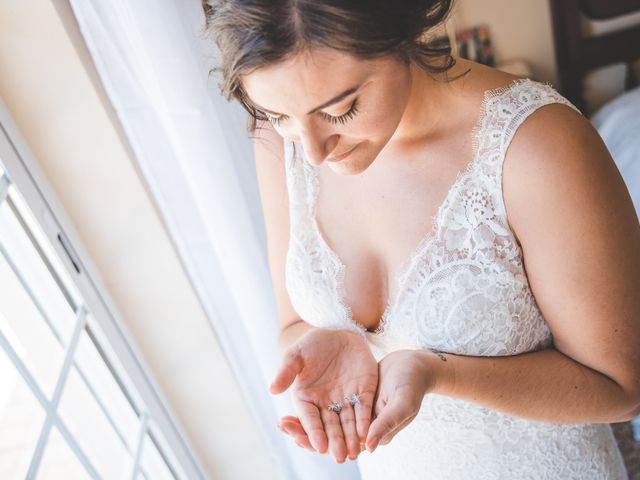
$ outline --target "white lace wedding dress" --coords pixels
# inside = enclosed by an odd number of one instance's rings
[[[307,323],[324,328],[350,328],[364,333],[377,360],[397,349],[435,349],[460,355],[483,356],[513,355],[545,348],[552,344],[552,336],[530,290],[523,266],[522,252],[508,226],[501,185],[502,164],[507,147],[521,122],[538,108],[551,103],[562,103],[574,107],[550,86],[522,78],[501,89],[487,91],[473,136],[476,155],[465,171],[460,173],[432,221],[434,233],[423,240],[405,263],[397,278],[397,295],[389,301],[378,328],[371,333],[354,321],[349,307],[344,303],[343,280],[345,266],[321,236],[315,217],[315,204],[320,189],[316,169],[304,159],[300,144],[285,143],[287,186],[290,204],[290,240],[286,263],[286,287],[295,310]],[[453,480],[565,480],[628,479],[624,464],[609,424],[555,424],[513,417],[463,400],[427,393],[418,416],[387,445],[379,447],[372,455],[365,451],[359,456],[358,463],[363,480],[424,479]]]

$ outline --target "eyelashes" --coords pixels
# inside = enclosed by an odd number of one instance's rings
[[[358,112],[358,99],[356,98],[347,112],[339,116],[333,116],[322,112],[322,116],[323,116],[325,120],[332,124],[345,124],[355,116]],[[272,116],[266,113],[265,115],[269,122],[275,126],[279,126],[284,121],[289,118],[284,115],[277,117]]]
[[[339,116],[333,116],[323,113],[324,118],[333,124],[344,124],[353,118],[358,112],[358,99],[356,98],[347,112]]]

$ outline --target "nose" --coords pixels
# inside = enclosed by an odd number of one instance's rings
[[[318,166],[323,162],[329,151],[327,148],[328,144],[327,137],[323,133],[311,128],[306,128],[301,131],[299,137],[303,147],[306,158],[313,166]]]

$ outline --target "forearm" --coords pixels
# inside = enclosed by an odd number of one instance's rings
[[[513,356],[495,357],[464,356],[444,353],[423,352],[426,368],[435,369],[435,383],[431,392],[445,395],[475,403],[491,409],[517,417],[554,423],[614,423],[628,420],[638,414],[638,404],[617,383],[605,375],[581,364],[553,348]]]
[[[300,320],[287,326],[287,327],[280,331],[279,342],[279,349],[281,354],[289,348],[292,344],[309,331],[316,328],[302,320]]]

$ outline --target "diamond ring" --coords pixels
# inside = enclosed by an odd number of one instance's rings
[[[355,406],[355,405],[360,403],[360,395],[358,394],[349,394],[351,395],[346,395],[344,398],[350,405]]]
[[[341,402],[331,402],[333,403],[329,404],[328,409],[329,411],[333,411],[339,414],[341,411],[343,406]]]

